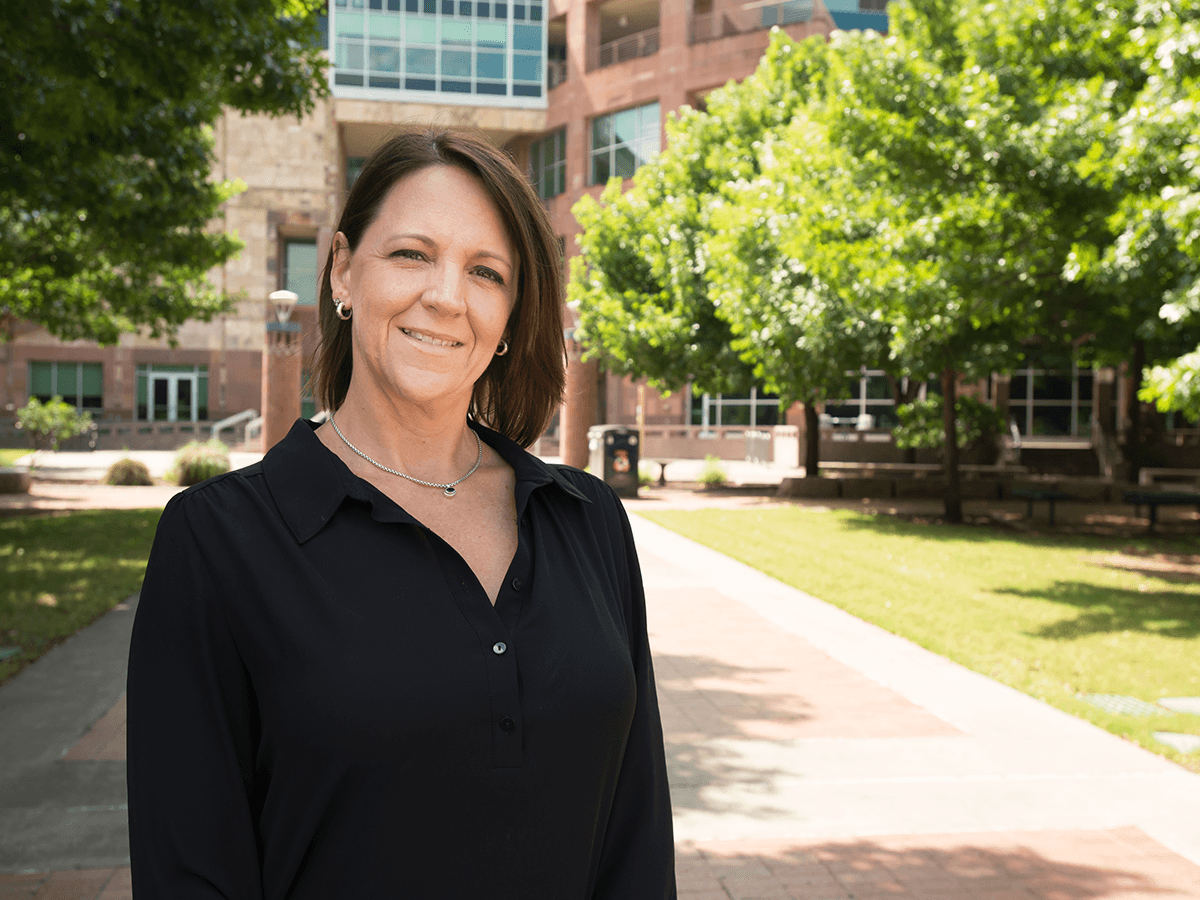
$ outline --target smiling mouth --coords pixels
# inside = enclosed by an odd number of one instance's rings
[[[452,347],[450,348],[462,346],[462,342],[438,339],[422,333],[409,330],[405,328],[399,329],[405,334],[410,337],[421,342],[435,346]]]

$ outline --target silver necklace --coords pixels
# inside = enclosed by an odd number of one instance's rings
[[[329,420],[338,436],[346,445],[353,452],[381,470],[400,477],[422,486],[438,488],[442,488],[444,496],[451,498],[455,496],[456,492],[455,487],[470,477],[478,468],[482,460],[482,442],[477,432],[470,430],[477,443],[477,458],[474,465],[465,475],[453,482],[444,484],[429,482],[406,474],[388,467],[376,461],[353,445],[341,432],[331,414]]]

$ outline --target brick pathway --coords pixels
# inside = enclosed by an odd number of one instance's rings
[[[1179,818],[1158,822],[1129,797],[1163,791],[1178,792],[1182,806],[1193,806],[1200,780],[1092,728],[1024,698],[978,691],[975,681],[947,688],[957,676],[952,665],[939,660],[911,677],[896,674],[922,666],[923,652],[859,623],[846,631],[817,607],[795,606],[793,619],[770,615],[770,602],[799,600],[705,551],[691,549],[635,520],[647,586],[649,618],[677,817],[677,868],[681,899],[694,900],[1156,900],[1200,899],[1200,866],[1166,847],[1144,829],[1170,835]],[[132,897],[127,866],[47,873],[0,875],[0,900],[125,900]],[[63,757],[60,764],[124,758],[124,700],[122,696]],[[918,822],[911,832],[890,834],[862,824],[883,822]],[[1078,798],[1110,789],[1095,808],[1114,812],[1095,817]],[[1056,793],[1074,780],[1082,786],[1063,803]],[[1041,735],[1069,746],[1042,746],[1032,737]],[[1079,821],[1076,828],[1053,827],[1060,821]]]

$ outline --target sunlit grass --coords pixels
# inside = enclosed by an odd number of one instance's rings
[[[1021,535],[972,527],[909,523],[892,517],[784,507],[760,510],[645,511],[644,516],[918,644],[1200,771],[1200,754],[1182,755],[1153,739],[1153,730],[1200,734],[1200,716],[1177,714],[1146,718],[1108,714],[1075,698],[1078,693],[1119,693],[1152,702],[1165,697],[1200,696],[1200,583],[1195,569],[1178,571],[1190,554],[1200,554],[1200,538],[1123,540],[1084,536]]]
[[[17,459],[27,455],[31,452],[28,448],[0,448],[0,467],[12,466]]]
[[[160,510],[149,510],[96,510],[49,516],[17,516],[0,519],[0,647],[19,647],[20,653],[0,662],[0,683],[53,646],[139,590]]]

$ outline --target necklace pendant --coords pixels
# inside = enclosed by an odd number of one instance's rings
[[[448,498],[453,498],[456,493],[455,487],[451,486],[447,486],[443,492],[444,496]]]

